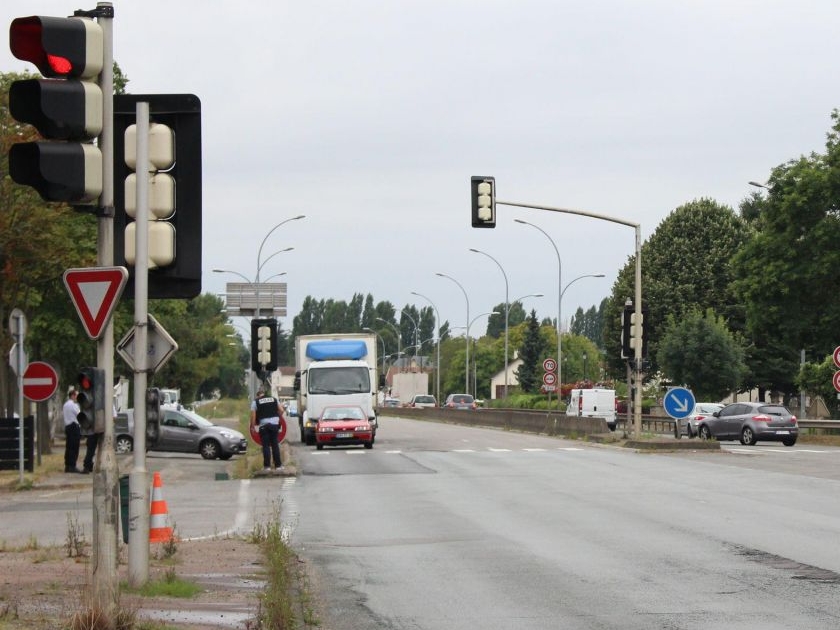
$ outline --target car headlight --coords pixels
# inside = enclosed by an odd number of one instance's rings
[[[327,433],[334,432],[334,427],[325,426],[323,427],[318,427],[317,431],[321,433]]]
[[[371,426],[369,423],[368,425],[364,425],[356,426],[353,431],[365,432],[363,431],[369,431],[371,430]]]

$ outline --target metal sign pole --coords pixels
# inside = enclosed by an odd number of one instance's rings
[[[136,105],[136,176],[137,180],[136,193],[135,294],[135,313],[134,420],[134,464],[129,476],[129,584],[136,588],[147,583],[149,576],[149,528],[150,524],[149,503],[149,476],[146,467],[146,401],[148,354],[148,234],[149,204],[148,200],[149,174],[149,103],[139,101]]]

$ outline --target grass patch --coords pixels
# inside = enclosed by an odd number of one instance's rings
[[[121,584],[121,589],[126,592],[136,593],[144,597],[158,597],[162,596],[176,598],[191,598],[203,591],[202,587],[195,583],[178,577],[175,572],[174,568],[168,568],[162,579],[154,580],[148,582],[137,589],[132,589],[126,583]]]

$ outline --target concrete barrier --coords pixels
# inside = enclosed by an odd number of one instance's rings
[[[538,412],[525,410],[499,409],[458,410],[435,408],[383,408],[378,410],[380,416],[393,416],[477,426],[492,427],[508,430],[550,435],[585,436],[610,432],[606,422],[603,418],[592,418],[572,417],[550,411]]]

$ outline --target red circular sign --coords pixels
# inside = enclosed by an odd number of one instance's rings
[[[553,372],[557,369],[557,365],[556,361],[552,358],[546,358],[543,363],[543,369],[547,372]]]
[[[251,425],[249,430],[251,438],[258,444],[262,446],[262,442],[259,433],[258,429],[255,425]],[[285,438],[287,427],[285,420],[281,418],[279,431],[278,438],[278,442],[282,442]]]
[[[545,372],[542,379],[545,385],[555,385],[557,381],[557,375],[552,372]]]
[[[35,402],[41,402],[50,398],[56,391],[58,384],[58,379],[56,371],[47,363],[37,361],[29,363],[24,372],[23,377],[23,395],[29,400]]]
[[[834,350],[833,355],[833,360],[836,367],[840,368],[840,346],[839,346]]]
[[[836,391],[840,392],[840,371],[834,373],[833,379],[833,384]]]

